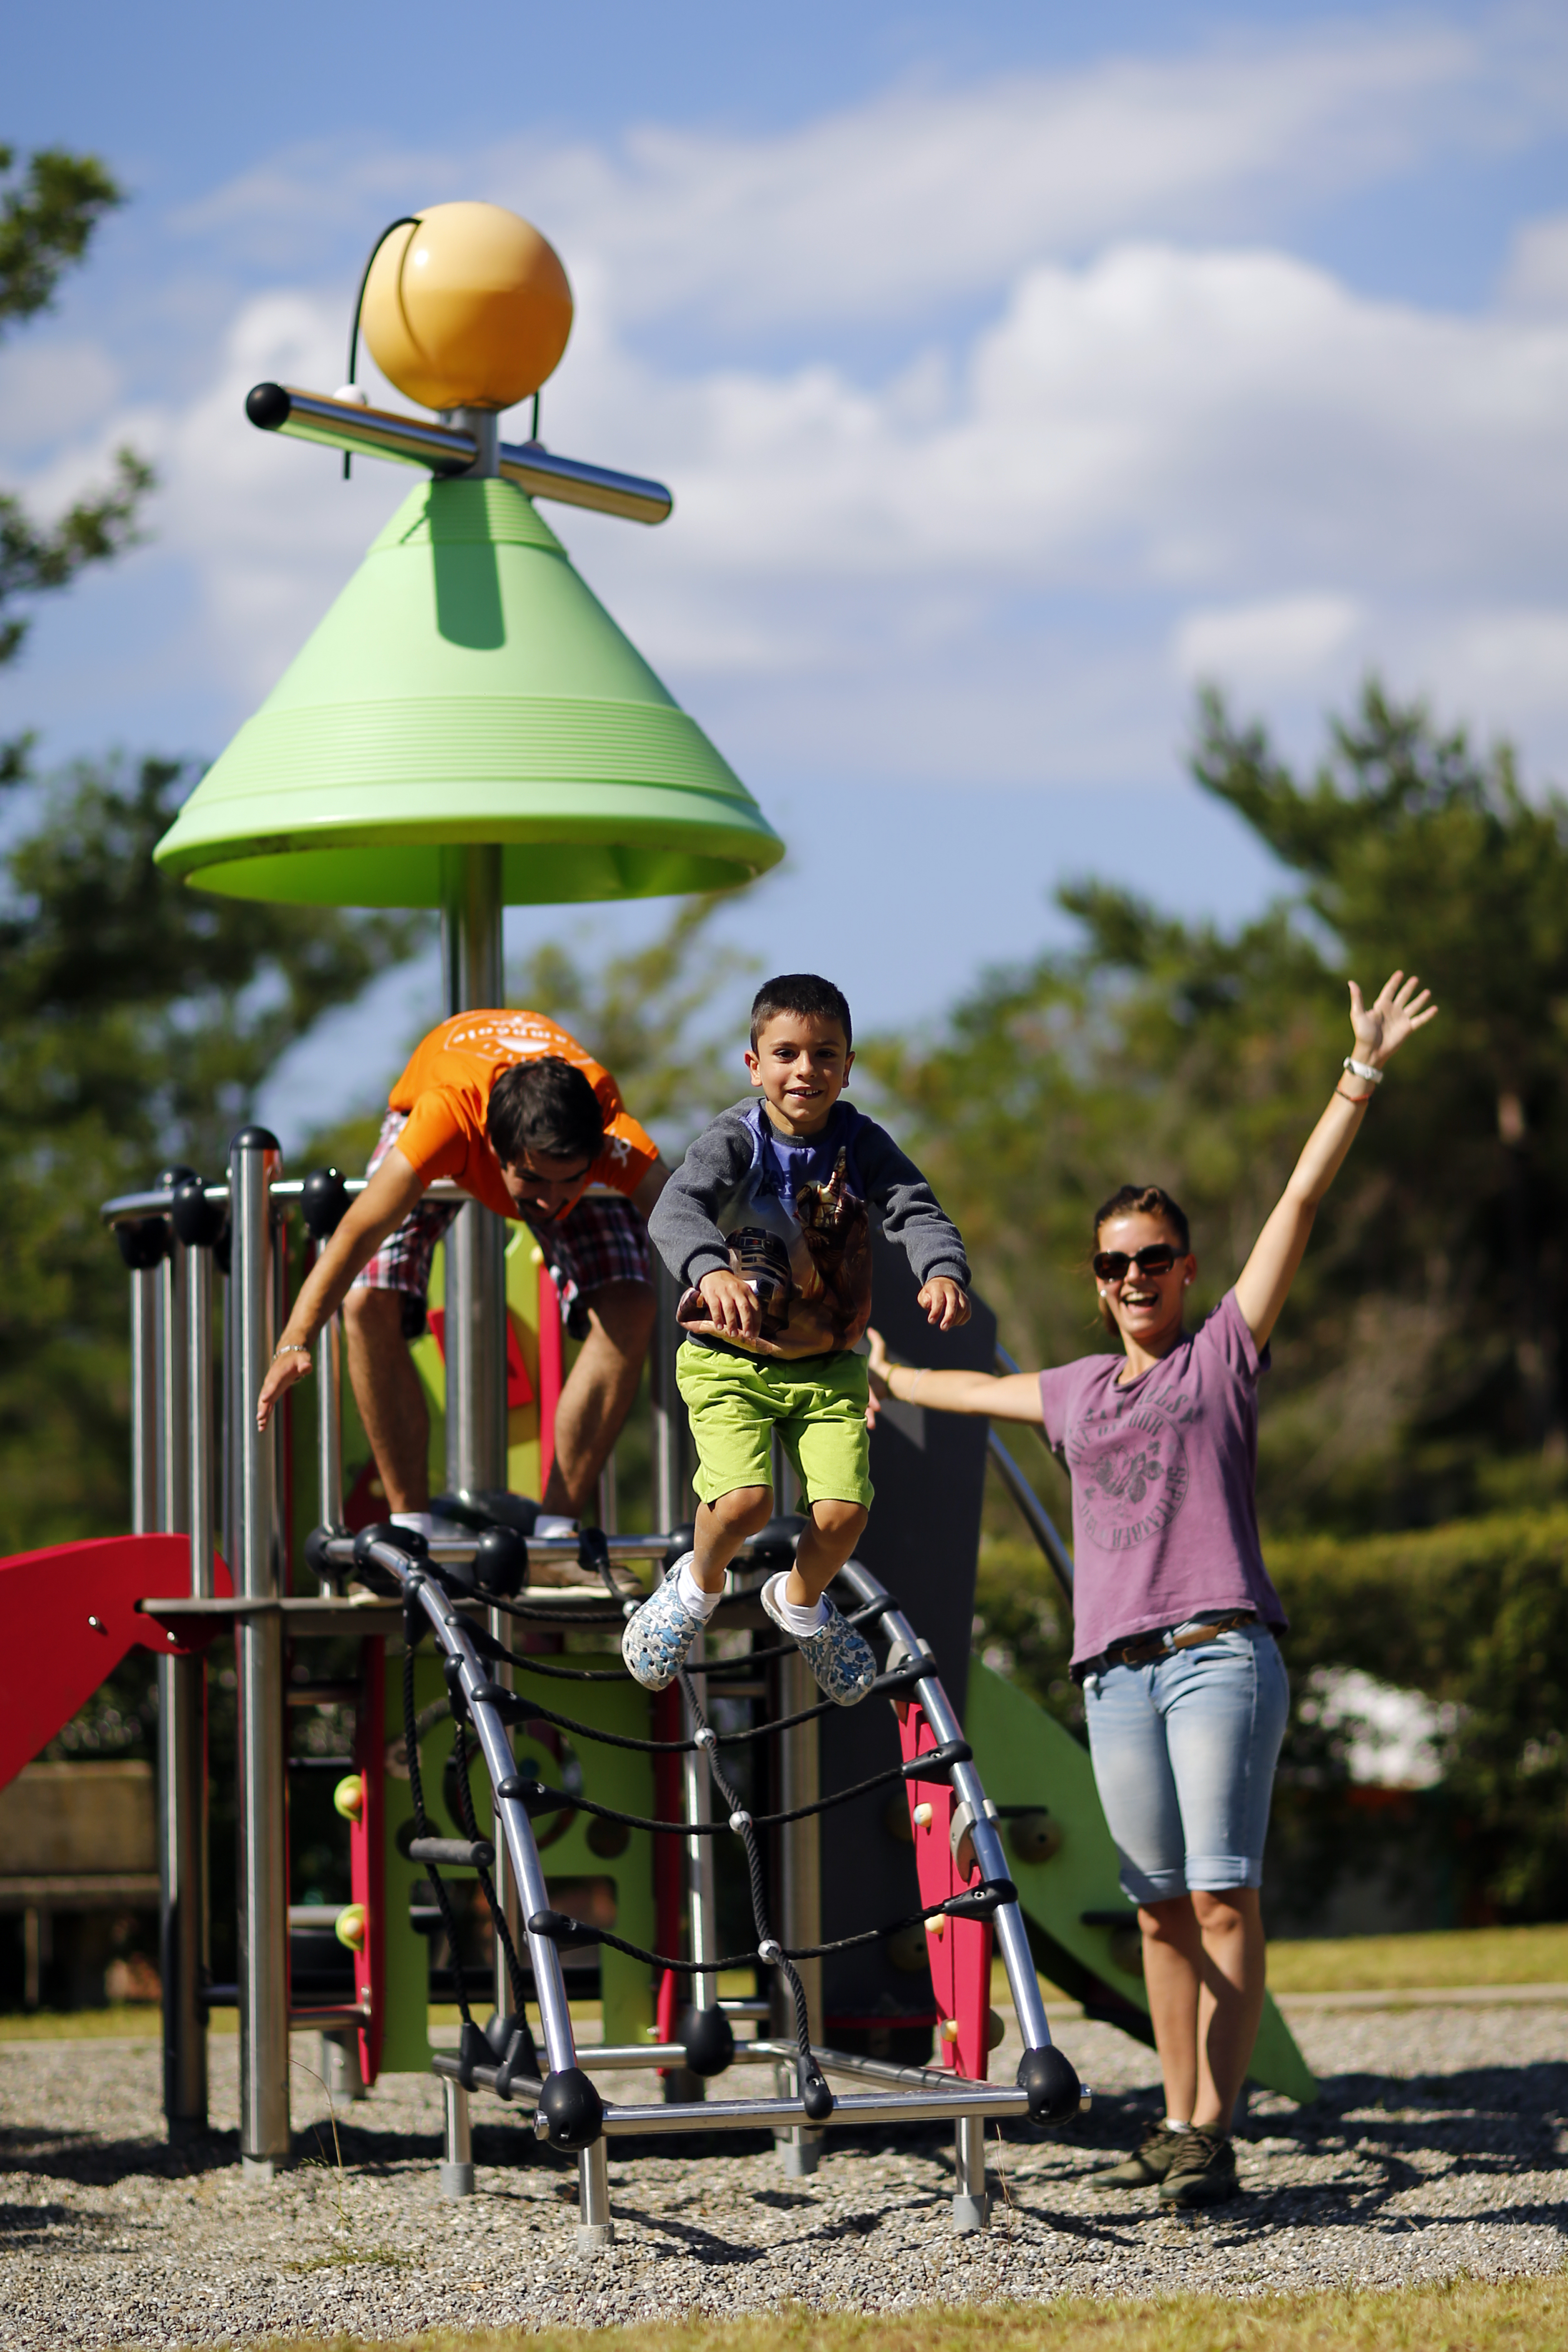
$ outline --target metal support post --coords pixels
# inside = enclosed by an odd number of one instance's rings
[[[317,1430],[320,1486],[319,1495],[320,1526],[340,1529],[344,1524],[344,1512],[342,1411],[342,1328],[341,1315],[334,1315],[321,1328],[316,1345]],[[324,1597],[332,1591],[331,1579],[321,1577],[319,1589]]]
[[[607,2251],[614,2243],[614,2225],[610,2216],[606,2142],[602,2137],[579,2155],[579,2219],[576,2232],[577,2253],[589,2256]]]
[[[507,1469],[505,1222],[475,1202],[468,1202],[450,1228],[446,1244],[444,1353],[446,1361],[447,1486],[456,1494],[473,1495],[505,1488]],[[478,845],[445,851],[442,933],[446,1011],[450,1017],[467,1010],[497,1007],[502,1003],[502,854],[499,845]]]
[[[688,1903],[691,1959],[696,1963],[711,1962],[718,1955],[713,1836],[695,1833],[685,1841]],[[686,1821],[693,1826],[711,1822],[711,1780],[705,1756],[689,1751],[683,1759]],[[715,2006],[719,1999],[717,1974],[701,1969],[691,1978],[692,2007],[700,2010]],[[699,1632],[689,1651],[688,1664],[694,1671],[700,1669],[705,1660],[706,1636]],[[689,1708],[684,1710],[685,1737],[692,1738],[698,1726]],[[705,2095],[705,2086],[695,2095]]]
[[[985,2179],[984,2117],[977,2115],[958,2117],[955,2126],[955,2186],[952,2211],[952,2228],[958,2233],[973,2233],[988,2226],[989,2204]]]
[[[158,1658],[158,1785],[160,1817],[160,1950],[164,2113],[171,2138],[205,2131],[208,2115],[205,2021],[201,2003],[205,1931],[205,1779],[202,1662],[199,1656]],[[172,1237],[168,1254],[157,1271],[156,1330],[157,1389],[157,1516],[159,1528],[169,1533],[191,1533],[192,1408],[195,1401],[191,1351],[191,1297],[201,1286],[191,1261],[201,1256]],[[197,1591],[193,1536],[192,1594]],[[168,1171],[172,1181],[189,1171]]]
[[[289,1965],[284,1698],[281,1621],[277,1614],[244,1614],[237,1622],[239,1861],[238,1966],[241,2155],[247,2175],[265,2180],[289,2153]],[[273,1429],[262,1437],[256,1428],[255,1404],[274,1346],[273,1225],[268,1188],[283,1164],[276,1139],[261,1128],[247,1128],[234,1138],[229,1160],[234,1341],[229,1434],[234,1454],[237,1530],[236,1584],[242,1597],[277,1599],[281,1591]]]
[[[160,1377],[158,1363],[158,1300],[162,1280],[159,1267],[134,1270],[131,1276],[132,1431],[132,1523],[134,1533],[156,1532],[159,1519],[158,1491],[159,1477],[158,1405]]]
[[[785,1825],[782,1831],[781,1941],[790,1948],[822,1942],[820,1822],[816,1813]],[[815,1718],[777,1735],[781,1755],[779,1809],[786,1811],[815,1803],[820,1795],[819,1727]],[[815,1704],[819,1693],[804,1658],[794,1653],[779,1663],[780,1714],[791,1716]],[[803,2178],[815,2173],[820,2162],[822,2132],[800,2124],[780,2135],[785,2177]],[[823,1971],[820,1959],[795,1962],[808,2010],[814,2040],[826,2039],[822,2011]],[[775,1975],[773,1997],[774,2037],[793,2042],[796,2026],[787,1986]],[[793,2068],[781,2074],[781,2094],[788,2095],[795,2090]]]
[[[368,2095],[360,2062],[358,2032],[333,2031],[321,2034],[321,2072],[327,2087],[330,2100],[342,2099],[350,2104],[363,2100]]]
[[[443,2081],[445,2107],[443,2156],[439,2168],[439,2187],[441,2194],[453,2200],[472,2195],[475,2188],[469,2094],[465,2085],[447,2076]]]
[[[675,1317],[679,1286],[655,1253],[656,1323],[650,1366],[655,1527],[665,1533],[687,1520],[690,1510],[690,1490],[685,1476],[684,1444],[684,1413],[675,1380],[675,1359],[681,1341]]]

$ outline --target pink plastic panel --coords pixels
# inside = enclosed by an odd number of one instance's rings
[[[942,2019],[957,2023],[956,2040],[942,2033],[940,2046],[944,2063],[968,2080],[984,2080],[987,2075],[993,1932],[990,1922],[942,1918],[925,1930],[933,1989]],[[978,1865],[961,1877],[951,1853],[951,1828],[955,1798],[946,1782],[911,1780],[907,1784],[921,1903],[932,1907],[979,1881]],[[900,1745],[906,1763],[938,1745],[917,1701],[900,1710]],[[931,1806],[931,1820],[923,1825],[914,1818],[918,1807]]]

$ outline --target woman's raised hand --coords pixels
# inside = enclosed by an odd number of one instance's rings
[[[1439,1008],[1428,1002],[1430,991],[1420,988],[1417,977],[1394,971],[1370,1008],[1364,1004],[1357,982],[1349,982],[1352,1023],[1355,1041],[1354,1058],[1381,1068],[1412,1033],[1435,1019]]]

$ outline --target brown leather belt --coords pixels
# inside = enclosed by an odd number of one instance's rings
[[[1205,1644],[1228,1631],[1258,1622],[1257,1611],[1248,1609],[1231,1612],[1201,1622],[1182,1624],[1179,1628],[1162,1628],[1110,1643],[1102,1654],[1079,1663],[1073,1670],[1074,1678],[1080,1681],[1087,1675],[1117,1665],[1142,1666],[1174,1652]]]

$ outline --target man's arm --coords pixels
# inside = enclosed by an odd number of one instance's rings
[[[355,1276],[425,1195],[426,1182],[394,1145],[327,1243],[296,1299],[257,1402],[258,1430],[265,1432],[277,1399],[311,1370],[310,1349],[319,1332],[340,1307]]]

